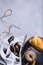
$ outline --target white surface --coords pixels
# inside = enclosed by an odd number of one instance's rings
[[[12,8],[12,12],[13,11],[11,16],[3,19],[7,20],[5,21],[9,23],[10,24],[2,23],[0,20],[0,33],[5,30],[9,31],[8,30],[8,26],[12,24],[14,24],[20,27],[21,29],[22,30],[18,30],[14,28],[11,32],[15,35],[17,36],[26,34],[27,33],[28,34],[28,38],[34,35],[37,35],[42,36],[42,0],[0,0],[0,16],[2,16],[5,11],[10,8],[11,10]]]

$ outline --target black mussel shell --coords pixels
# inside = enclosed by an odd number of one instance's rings
[[[20,47],[21,47],[18,42],[14,45],[11,45],[10,48],[11,52],[12,52],[17,56],[19,57]]]
[[[14,36],[11,36],[8,40],[9,43],[12,43],[10,42],[14,40]]]
[[[7,50],[5,47],[3,50],[6,55]]]
[[[16,57],[16,61],[19,62],[21,60],[17,58]]]

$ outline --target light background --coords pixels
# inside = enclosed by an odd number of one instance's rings
[[[5,19],[7,23],[8,23],[10,24],[2,23],[0,19],[0,33],[6,30],[7,31],[8,31],[8,27],[12,24],[14,24],[20,27],[21,29],[22,30],[18,30],[13,27],[12,26],[11,33],[12,33],[16,36],[24,35],[27,34],[28,36],[28,38],[35,35],[42,36],[43,38],[43,0],[0,0],[0,16],[2,16],[7,9],[12,9],[12,15],[9,17],[3,18]]]

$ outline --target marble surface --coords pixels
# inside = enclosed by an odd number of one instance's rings
[[[27,34],[28,36],[28,38],[32,36],[37,35],[42,36],[43,34],[41,33],[43,33],[42,29],[43,29],[42,23],[43,19],[42,21],[43,17],[42,16],[43,11],[43,7],[42,3],[43,5],[43,0],[12,0],[14,1],[10,0],[0,0],[0,16],[2,16],[7,9],[12,9],[12,15],[9,17],[4,18],[4,21],[8,22],[6,23],[1,22],[1,19],[0,22],[0,34],[2,31],[6,31],[4,30],[8,31],[8,27],[12,24],[14,24],[20,27],[21,29],[22,30],[18,30],[14,28],[13,27],[13,31],[11,28],[11,33],[12,33],[16,36]],[[7,24],[8,23],[10,24]]]

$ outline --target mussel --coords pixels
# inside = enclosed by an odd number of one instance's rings
[[[11,52],[12,52],[17,56],[19,57],[20,48],[21,46],[20,47],[19,42],[16,42],[16,43],[14,46],[13,43],[10,47]]]

